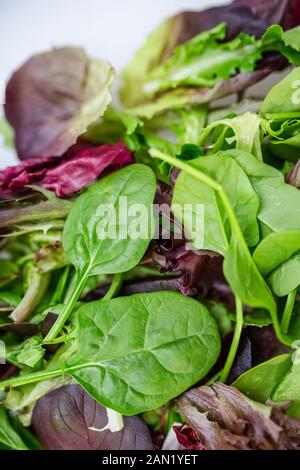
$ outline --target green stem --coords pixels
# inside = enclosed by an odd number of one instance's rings
[[[230,224],[232,233],[235,233],[241,241],[243,250],[249,261],[249,263],[252,263],[258,277],[262,277],[252,257],[245,240],[235,213],[228,197],[222,186],[212,179],[190,164],[188,164],[171,156],[167,155],[156,149],[150,149],[149,153],[153,158],[157,158],[170,164],[184,171],[210,187],[218,193],[225,210],[226,210]],[[276,305],[274,300],[274,307],[270,308],[270,312],[274,326],[275,331],[278,338],[283,344],[291,345],[290,339],[283,335],[280,326],[276,310]],[[265,289],[269,290],[267,284]],[[263,277],[262,280],[264,282]]]
[[[45,344],[49,342],[50,344],[54,340],[61,330],[63,326],[67,320],[73,309],[84,287],[87,280],[88,274],[88,268],[81,276],[78,273],[79,281],[77,281],[70,297],[60,313],[56,321],[47,335],[44,340]]]
[[[108,290],[101,300],[104,301],[112,299],[117,293],[121,286],[122,282],[122,273],[118,273],[116,274],[115,274],[112,282]]]
[[[221,374],[220,381],[225,383],[228,377],[232,367],[238,348],[242,331],[243,325],[243,311],[242,304],[241,300],[237,297],[235,297],[236,305],[236,321],[235,326],[234,333],[228,356],[227,357],[224,367]]]
[[[288,331],[292,314],[293,312],[295,302],[297,293],[297,288],[296,288],[288,294],[286,303],[283,315],[281,321],[281,330],[285,335]]]
[[[98,365],[97,363],[93,363],[91,362],[63,368],[42,371],[31,374],[15,377],[2,381],[0,381],[0,391],[4,390],[10,387],[14,388],[29,384],[47,380],[49,379],[58,377],[68,373],[83,369],[87,367],[94,367]]]

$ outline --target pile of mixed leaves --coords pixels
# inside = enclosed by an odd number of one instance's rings
[[[299,0],[239,0],[230,5],[199,12],[184,12],[162,23],[123,72],[120,94],[123,110],[112,108],[109,89],[115,73],[109,63],[90,59],[81,48],[66,47],[34,56],[13,74],[6,88],[5,116],[0,128],[7,145],[15,145],[21,163],[0,172],[0,339],[4,357],[0,369],[0,447],[7,449],[295,449],[300,446],[300,30]],[[156,213],[155,224],[143,237],[99,237],[99,228],[109,228],[110,220],[99,213],[99,205],[110,204],[118,210],[121,196],[127,197],[131,229],[146,222],[154,202],[173,210]],[[204,231],[200,238],[193,220],[185,221],[183,239],[176,237],[182,207],[204,207]],[[252,96],[247,89],[274,71],[284,69],[293,65],[262,99]],[[145,217],[131,210],[138,203],[147,209]],[[171,236],[165,237],[166,219],[171,227]],[[227,106],[217,99],[232,95]],[[122,220],[117,220],[117,233],[122,231]]]

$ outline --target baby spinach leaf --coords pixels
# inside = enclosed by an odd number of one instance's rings
[[[140,164],[133,164],[107,176],[94,184],[76,200],[66,221],[63,234],[63,247],[68,257],[75,267],[77,272],[77,281],[72,294],[61,313],[57,321],[45,339],[46,342],[54,339],[67,319],[89,276],[95,275],[121,273],[129,270],[138,264],[145,252],[152,237],[153,230],[151,205],[154,198],[156,187],[156,181],[153,171],[147,166]],[[126,209],[122,206],[126,199]]]
[[[292,363],[290,354],[284,354],[275,357],[247,371],[238,378],[232,385],[239,389],[242,392],[252,399],[263,403],[267,401],[272,395],[274,391],[290,368]]]
[[[127,271],[135,266],[140,261],[146,250],[152,235],[150,222],[151,214],[150,208],[153,201],[155,190],[155,178],[153,172],[147,166],[139,164],[129,165],[129,166],[102,179],[93,185],[82,195],[76,201],[70,212],[64,228],[63,243],[67,255],[78,272],[89,275],[118,273]],[[120,232],[125,228],[121,226],[122,221],[118,219],[115,221],[100,212],[101,206],[112,205],[117,212],[120,208],[120,196],[127,197],[128,209],[135,204],[144,204],[147,209],[148,223],[149,229],[144,238],[133,239],[130,233],[130,228],[142,222],[139,220],[140,214],[129,215],[127,231]],[[101,230],[115,229],[117,237],[113,239],[108,236],[102,239],[99,234]]]
[[[292,364],[290,368],[287,372],[283,379],[281,380],[276,389],[273,393],[272,398],[275,401],[282,401],[291,400],[300,402],[300,360],[299,362],[300,354],[299,348],[294,355]]]
[[[273,86],[265,98],[260,110],[260,115],[268,119],[281,118],[283,119],[292,113],[294,117],[296,116],[300,118],[300,102],[292,97],[297,95],[297,89],[294,84],[300,79],[300,67],[297,67],[277,84]]]
[[[104,301],[93,302],[82,306],[78,313],[78,328],[75,343],[77,347],[74,353],[66,358],[66,366],[58,369],[38,372],[27,376],[21,376],[0,382],[0,388],[19,386],[67,374],[71,375],[93,398],[105,406],[127,415],[131,415],[159,407],[180,394],[206,375],[216,361],[220,351],[220,339],[217,326],[213,318],[205,307],[195,300],[174,292],[162,292],[141,294]]]
[[[270,313],[278,339],[285,344],[291,344],[291,340],[282,334],[278,320],[276,304],[271,292],[261,275],[252,257],[247,245],[236,214],[233,208],[229,197],[221,184],[217,183],[214,179],[198,168],[195,167],[195,160],[192,160],[189,164],[175,159],[154,149],[149,152],[154,158],[158,158],[169,163],[182,170],[200,182],[206,184],[210,189],[215,191],[218,195],[224,211],[228,217],[231,233],[229,245],[226,251],[223,268],[225,276],[229,284],[237,299],[246,304],[252,307],[264,308]],[[218,155],[223,158],[230,153],[221,151]],[[229,151],[236,152],[236,155],[240,155],[239,151]],[[176,180],[175,189],[178,182]],[[241,155],[245,155],[242,151]],[[253,157],[255,161],[259,162]]]
[[[272,233],[263,239],[256,248],[253,254],[253,257],[261,273],[265,276],[271,272],[275,268],[291,257],[296,252],[300,250],[300,230],[291,230],[289,231]]]
[[[300,191],[288,184],[284,183],[284,177],[281,172],[270,166],[258,160],[249,153],[236,150],[229,150],[224,152],[219,152],[217,155],[221,156],[228,155],[235,159],[240,165],[248,176],[252,185],[260,200],[260,206],[258,216],[259,221],[272,231],[277,232],[300,229]]]
[[[219,334],[214,320],[204,306],[194,300],[172,292],[148,293],[88,304],[80,309],[78,317],[79,326],[77,334],[78,350],[68,363],[72,368],[70,374],[92,396],[99,402],[124,414],[130,415],[158,407],[178,395],[205,376],[217,359],[220,349]]]
[[[281,297],[288,295],[292,291],[300,286],[300,251],[294,255],[288,260],[273,270],[268,278],[268,280],[275,294]]]
[[[243,170],[238,166],[234,160],[225,156],[222,159],[213,155],[192,160],[191,165],[200,170],[212,178],[223,187],[234,209],[248,245],[253,246],[258,242],[259,234],[257,219],[257,215],[259,207],[259,200]],[[201,182],[189,174],[182,171],[176,181],[172,203],[174,214],[179,220],[181,216],[181,208],[186,204],[192,204],[194,209],[199,204],[204,204],[204,246],[197,246],[197,242],[193,238],[190,242],[195,243],[195,247],[209,249],[224,254],[227,248],[227,239],[230,233],[230,226],[226,212],[222,206],[217,192],[206,184]],[[192,225],[198,220],[194,217],[191,226],[189,220],[185,220],[185,227],[188,233],[197,233],[197,227]]]

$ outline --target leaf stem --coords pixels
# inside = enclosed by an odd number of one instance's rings
[[[14,388],[29,384],[38,382],[61,376],[68,373],[83,369],[87,367],[93,367],[99,364],[91,362],[89,363],[79,364],[62,368],[49,370],[40,371],[35,373],[20,376],[11,378],[0,382],[0,391],[4,390],[10,387]]]
[[[235,297],[236,305],[236,321],[235,326],[234,333],[228,356],[227,357],[224,367],[221,374],[220,381],[225,383],[226,382],[232,367],[238,348],[242,331],[243,325],[243,311],[242,304],[241,300],[237,297]]]
[[[293,311],[296,298],[297,292],[298,289],[296,288],[288,294],[285,307],[281,321],[281,329],[284,334],[288,333],[290,322]]]
[[[65,323],[72,311],[84,287],[87,280],[88,274],[88,269],[81,275],[78,274],[79,278],[79,281],[77,281],[70,297],[60,313],[56,321],[49,332],[45,338],[43,342],[45,344],[53,342]]]
[[[112,299],[118,291],[119,290],[122,283],[122,273],[118,273],[116,274],[115,274],[112,282],[108,290],[101,300],[104,301]]]

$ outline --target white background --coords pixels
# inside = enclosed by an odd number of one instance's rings
[[[229,3],[225,0],[0,0],[0,80],[7,80],[13,71],[34,53],[46,50],[55,46],[70,45],[76,45],[83,46],[92,57],[109,60],[118,72],[129,61],[133,54],[143,43],[147,35],[166,17],[174,14],[183,10],[198,10],[211,6]],[[0,167],[4,167],[17,161],[14,153],[0,146]]]

